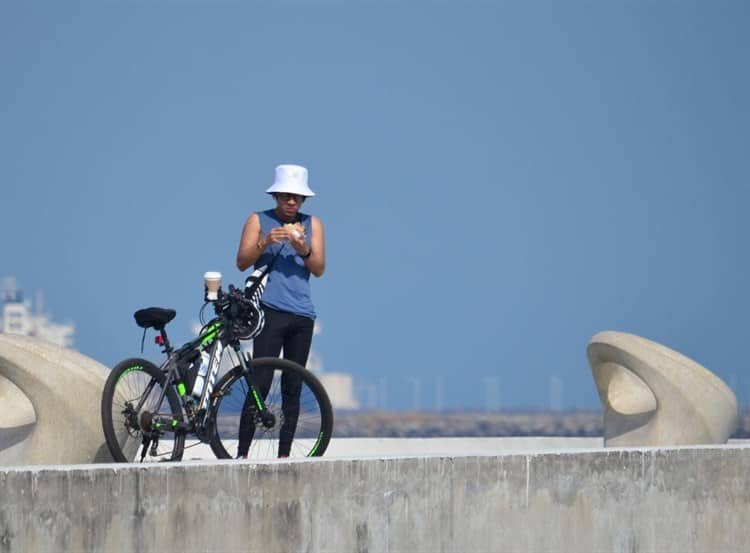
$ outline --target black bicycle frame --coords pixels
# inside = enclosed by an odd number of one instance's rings
[[[167,387],[172,385],[177,388],[184,415],[189,415],[186,407],[190,392],[184,389],[184,383],[173,384],[179,380],[175,376],[178,366],[177,360],[180,354],[185,348],[210,347],[209,364],[203,389],[197,408],[198,413],[203,412],[203,418],[199,421],[201,426],[205,428],[214,412],[208,407],[220,366],[222,356],[227,346],[231,347],[237,356],[257,409],[262,421],[267,422],[269,415],[268,410],[263,397],[259,392],[254,376],[247,362],[252,360],[249,354],[242,354],[239,340],[234,338],[228,340],[227,334],[231,333],[230,326],[223,321],[216,320],[206,325],[207,331],[188,343],[177,351],[170,351],[167,358],[161,367],[161,371],[166,372],[165,381],[156,404],[160,410],[165,396]],[[157,422],[156,426],[161,431],[173,432],[185,430],[185,426],[174,420],[170,420],[170,424],[164,425]],[[138,413],[148,394],[144,394],[136,410]],[[148,385],[148,390],[152,389],[157,382],[153,379]],[[164,335],[165,343],[169,343]]]

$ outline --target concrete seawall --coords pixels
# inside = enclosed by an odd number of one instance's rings
[[[480,551],[527,552],[679,552],[740,551],[750,542],[750,448],[744,444],[712,447],[604,450],[567,450],[464,457],[428,457],[368,459],[339,458],[258,464],[233,461],[170,463],[147,466],[105,464],[68,467],[25,467],[0,469],[0,552],[70,551],[145,552],[191,551],[451,552]]]

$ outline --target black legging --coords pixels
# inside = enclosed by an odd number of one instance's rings
[[[312,339],[314,321],[310,318],[272,309],[264,306],[265,324],[262,333],[253,340],[253,358],[278,357],[283,346],[284,358],[306,366]],[[279,457],[289,456],[297,424],[300,406],[301,379],[284,372],[281,382],[283,423],[280,430]],[[238,456],[243,457],[247,455],[255,430],[253,419],[255,404],[249,393],[245,400],[240,418]],[[273,377],[273,370],[264,370],[253,373],[259,392],[265,400],[269,391]]]

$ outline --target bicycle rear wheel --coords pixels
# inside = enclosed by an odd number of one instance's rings
[[[120,462],[141,462],[143,447],[147,448],[146,455],[143,460],[148,462],[159,461],[180,461],[183,455],[185,436],[184,432],[163,432],[163,421],[182,421],[182,411],[179,398],[172,385],[166,388],[166,400],[160,407],[157,402],[165,385],[165,374],[157,367],[146,359],[132,358],[121,362],[112,369],[104,387],[101,409],[103,429],[107,445],[115,461]],[[154,440],[149,441],[144,447],[144,433],[153,438],[158,438],[154,447]]]
[[[243,454],[242,449],[247,449],[247,459],[261,460],[282,457],[310,457],[323,455],[331,438],[333,426],[333,415],[330,400],[322,385],[316,377],[300,365],[291,361],[277,358],[260,358],[252,360],[249,367],[273,421],[263,421],[253,398],[249,393],[249,385],[239,365],[226,373],[219,382],[212,397],[212,409],[215,417],[216,432],[210,446],[218,458],[230,458]]]

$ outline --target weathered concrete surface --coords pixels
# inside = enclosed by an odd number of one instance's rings
[[[66,349],[40,339],[0,333],[0,397],[2,404],[0,411],[0,465],[71,464],[111,461],[111,457],[105,445],[100,414],[101,396],[108,369],[92,359],[74,351]]]
[[[467,456],[504,455],[532,450],[538,453],[564,450],[601,449],[604,441],[601,437],[525,437],[480,437],[380,438],[332,438],[325,453],[326,459],[339,458],[355,458],[359,459],[372,458],[434,456],[452,457],[457,456]],[[183,461],[204,460],[214,460],[215,456],[208,444],[199,443],[195,440],[187,440]],[[233,443],[226,448],[233,452],[236,448],[236,440]]]
[[[638,336],[621,332],[607,331],[596,334],[590,341],[586,352],[604,411],[604,443],[606,447],[658,446],[725,443],[736,428],[739,420],[737,400],[731,389],[713,373],[685,356],[662,345]]]
[[[599,552],[709,552],[745,550],[750,540],[750,450],[745,445],[664,449],[634,449],[465,457],[432,457],[363,460],[327,459],[259,464],[238,461],[169,463],[145,466],[108,464],[71,467],[0,468],[0,550],[6,553],[48,551],[162,552],[166,551],[359,552]]]

